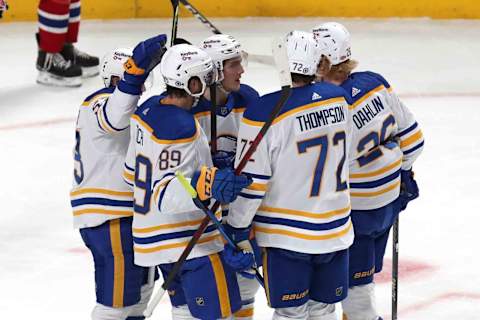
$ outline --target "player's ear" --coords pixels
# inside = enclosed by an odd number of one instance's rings
[[[203,85],[198,77],[193,77],[189,80],[188,87],[189,89],[192,94],[196,94],[201,92],[203,88]]]

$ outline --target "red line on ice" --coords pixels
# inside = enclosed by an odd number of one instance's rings
[[[44,127],[58,124],[67,123],[75,121],[75,118],[69,118],[60,118],[45,120],[33,122],[25,123],[21,123],[3,126],[0,126],[0,131],[5,131],[21,129],[33,128]]]
[[[457,292],[451,291],[453,292],[448,292],[437,296],[427,300],[400,309],[399,315],[404,316],[412,313],[417,312],[439,303],[445,300],[450,300],[454,299],[459,300],[465,299],[474,300],[480,300],[480,294],[476,293],[464,292]],[[391,315],[385,316],[385,320],[391,319]]]

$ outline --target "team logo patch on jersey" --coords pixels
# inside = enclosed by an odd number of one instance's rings
[[[315,92],[312,94],[311,100],[314,101],[312,100],[317,100],[322,98],[322,96]]]
[[[204,298],[202,297],[196,297],[195,300],[197,305],[200,306],[204,306],[205,304]]]
[[[352,88],[352,97],[354,97],[361,92],[361,90],[357,88],[353,87]]]
[[[227,107],[224,106],[220,108],[220,114],[221,116],[225,116],[228,115],[229,111]]]

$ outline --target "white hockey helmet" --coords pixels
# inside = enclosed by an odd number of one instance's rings
[[[185,90],[190,95],[194,97],[200,97],[205,91],[206,87],[212,84],[217,80],[216,73],[211,57],[204,51],[192,45],[186,44],[180,44],[171,47],[167,50],[162,59],[160,66],[162,76],[166,85]],[[191,92],[188,87],[189,80],[194,77],[198,77],[202,84],[202,88],[201,92],[195,94]]]
[[[336,65],[348,60],[351,58],[351,53],[350,34],[346,28],[342,24],[335,22],[328,22],[314,27],[312,31],[315,39],[320,42],[324,42],[327,46],[328,50],[327,56],[332,64],[332,65]]]
[[[213,35],[203,40],[199,45],[200,48],[209,54],[213,61],[217,69],[219,77],[218,76],[218,81],[223,80],[223,65],[224,61],[231,59],[238,58],[246,59],[240,43],[232,36],[224,34],[216,34],[218,35]]]
[[[304,75],[315,75],[321,56],[323,52],[321,44],[314,40],[313,36],[310,32],[298,31],[295,30],[289,33],[286,37],[287,53],[289,62],[290,72],[292,73]]]
[[[132,55],[132,49],[126,48],[118,48],[106,54],[102,58],[100,74],[106,88],[111,86],[111,81],[112,75],[123,79],[124,68],[124,64]]]

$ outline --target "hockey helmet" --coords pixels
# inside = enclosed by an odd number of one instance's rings
[[[326,54],[330,61],[332,65],[336,65],[348,60],[351,58],[351,53],[350,34],[346,28],[342,24],[335,22],[327,22],[314,27],[312,31],[315,39],[320,42],[325,43],[328,49],[328,53]]]
[[[206,87],[212,84],[217,80],[216,69],[214,68],[212,60],[206,52],[192,45],[186,44],[180,44],[171,47],[167,50],[162,59],[160,66],[161,73],[163,77],[165,84],[177,88],[185,90],[190,95],[194,97],[200,97],[205,91]],[[201,92],[193,94],[188,88],[189,80],[194,77],[198,77],[202,85]]]
[[[132,55],[132,49],[126,48],[118,48],[114,50],[105,54],[102,59],[101,66],[101,77],[104,83],[105,87],[111,87],[111,81],[112,75],[123,79],[124,68],[124,64]]]
[[[301,31],[291,31],[286,37],[286,42],[290,71],[292,73],[304,75],[315,75],[321,56],[324,52],[325,47],[316,41],[314,39],[312,33]]]
[[[209,37],[202,41],[199,45],[200,48],[209,54],[213,61],[218,72],[218,81],[223,80],[223,67],[224,61],[231,59],[238,58],[242,58],[242,63],[245,67],[247,57],[243,50],[242,52],[241,44],[232,36],[224,34],[217,34]]]

